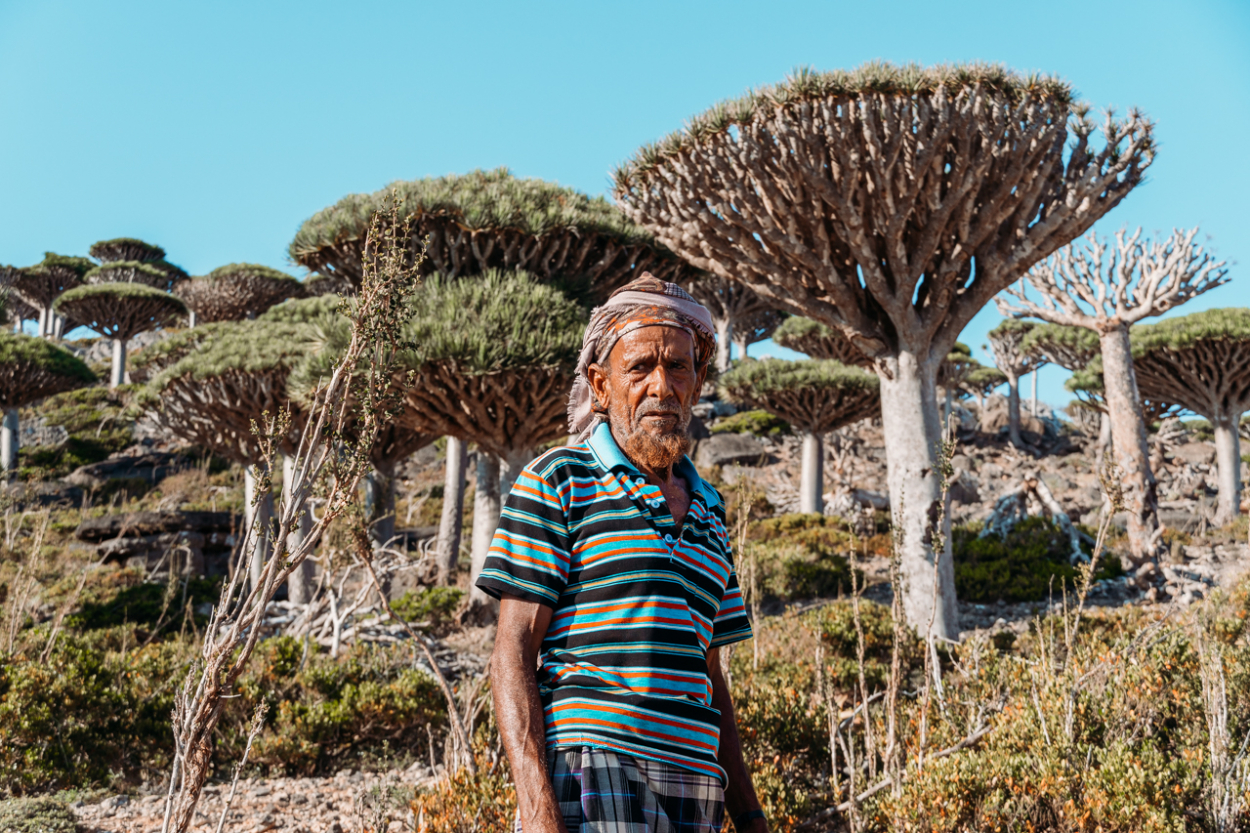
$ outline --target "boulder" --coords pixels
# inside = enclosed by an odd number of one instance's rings
[[[719,433],[711,436],[699,442],[696,454],[696,465],[702,468],[735,464],[752,465],[760,465],[766,462],[767,451],[763,444],[753,436],[745,434]]]
[[[75,531],[75,535],[79,540],[95,543],[119,537],[147,536],[173,532],[231,533],[242,525],[241,516],[228,512],[194,511],[190,512],[168,511],[107,515],[84,520]]]
[[[66,482],[84,489],[97,489],[103,487],[109,480],[120,479],[142,479],[154,485],[169,475],[186,468],[190,461],[182,455],[164,452],[149,452],[143,454],[128,456],[116,456],[100,462],[79,467],[66,478]]]
[[[75,532],[77,539],[95,544],[96,555],[103,561],[142,569],[152,577],[173,571],[183,575],[217,575],[226,572],[236,541],[235,532],[241,524],[241,517],[228,512],[188,512],[166,511],[112,515],[84,520]]]
[[[1205,442],[1190,442],[1173,448],[1171,454],[1173,460],[1182,461],[1191,465],[1208,464],[1214,463],[1215,455],[1215,448],[1213,444]]]

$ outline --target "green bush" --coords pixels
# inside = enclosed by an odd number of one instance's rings
[[[827,648],[830,679],[835,688],[850,690],[858,685],[858,633],[856,629],[853,604],[847,600],[828,605],[814,613],[814,624]],[[892,657],[893,635],[893,622],[889,609],[883,605],[862,598],[859,603],[860,623],[864,639],[864,669],[865,681],[870,691],[880,690],[887,681]],[[918,641],[909,631],[907,643],[902,646],[905,669],[920,660],[921,652]]]
[[[431,586],[409,591],[391,605],[394,613],[409,623],[425,623],[428,631],[436,633],[445,632],[452,622],[452,615],[464,597],[464,591],[456,588],[436,586]]]
[[[763,438],[773,438],[791,433],[790,425],[783,420],[763,410],[742,411],[720,420],[710,430],[711,434],[727,433],[750,434]]]
[[[1052,591],[1058,599],[1065,585],[1070,593],[1079,579],[1079,571],[1070,564],[1070,549],[1067,537],[1049,519],[1030,517],[1017,524],[1005,539],[995,536],[979,537],[980,525],[959,526],[953,531],[952,540],[957,599],[970,602],[994,602],[1001,599],[1007,602],[1038,601],[1046,599]],[[1114,577],[1123,574],[1118,558],[1104,551],[1095,580]]]
[[[74,812],[62,802],[50,797],[36,797],[34,798],[20,798],[0,801],[0,833],[76,833],[79,829]]]
[[[19,465],[42,477],[63,477],[80,466],[102,461],[133,442],[131,422],[123,417],[124,398],[129,386],[122,386],[111,390],[104,387],[81,388],[51,397],[22,415],[23,419],[36,416],[43,416],[48,424],[62,426],[69,435],[67,441],[59,447],[35,447],[19,449]]]

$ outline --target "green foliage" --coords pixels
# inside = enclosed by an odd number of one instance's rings
[[[153,287],[165,287],[172,281],[169,273],[151,264],[137,261],[108,262],[94,268],[83,276],[83,281],[90,284],[137,283]]]
[[[1153,324],[1141,324],[1133,326],[1130,331],[1132,351],[1135,359],[1159,348],[1178,351],[1193,347],[1200,342],[1214,340],[1228,340],[1243,341],[1250,340],[1250,308],[1220,308],[1206,310],[1188,315],[1162,319]]]
[[[45,477],[63,477],[78,467],[102,461],[131,444],[133,433],[130,421],[124,417],[125,397],[130,391],[125,385],[112,390],[102,387],[89,387],[63,392],[47,399],[31,414],[43,417],[48,424],[63,427],[69,435],[67,441],[58,447],[20,447],[19,454],[22,466],[41,470]]]
[[[989,393],[1007,382],[1007,376],[995,367],[977,367],[967,374],[963,383],[968,390],[979,391],[984,395]]]
[[[917,64],[898,65],[873,60],[855,69],[821,72],[801,66],[779,84],[760,87],[737,99],[721,102],[689,120],[685,128],[641,149],[613,172],[617,188],[628,187],[634,177],[645,177],[669,159],[713,137],[766,118],[776,109],[802,106],[807,102],[832,99],[840,102],[875,95],[906,97],[932,97],[941,89],[951,97],[976,87],[1014,103],[1026,97],[1043,105],[1067,109],[1073,103],[1073,91],[1069,84],[1055,76],[1021,75],[1000,64],[979,63],[938,65],[923,68]]]
[[[169,585],[146,582],[123,588],[105,601],[84,603],[78,611],[65,619],[67,625],[81,631],[89,631],[115,627],[129,623],[144,628],[152,628],[161,623],[163,631],[177,629],[182,620],[184,607],[188,604],[192,607],[205,603],[216,604],[220,598],[216,582],[206,579],[190,579],[184,588],[180,583]],[[203,625],[207,618],[199,616],[196,623]]]
[[[229,277],[250,277],[299,283],[296,278],[284,272],[263,265],[248,263],[232,263],[216,268],[203,277],[211,280]]]
[[[1070,594],[1075,587],[1080,574],[1071,564],[1068,538],[1052,523],[1042,517],[1030,517],[1016,525],[1004,540],[993,535],[982,538],[976,525],[955,527],[952,538],[957,597],[962,601],[986,603],[1001,599],[1008,602],[1044,601],[1052,591],[1058,599],[1066,585]],[[1101,558],[1095,581],[1123,574],[1117,557],[1105,553]]]
[[[340,321],[342,317],[340,309],[343,302],[337,295],[320,295],[308,298],[289,300],[275,305],[259,316],[257,320],[289,324],[307,324],[324,327],[327,323]]]
[[[1053,324],[1035,324],[1023,338],[1020,345],[1021,352],[1052,362],[1072,371],[1081,369],[1100,354],[1100,344],[1098,334],[1088,328]]]
[[[746,569],[753,569],[755,589],[761,600],[776,602],[840,595],[851,592],[851,572],[846,555],[858,542],[839,519],[816,515],[792,514],[755,522],[748,529],[750,568],[739,565],[740,581]],[[857,581],[863,581],[863,575],[857,575]]]
[[[774,342],[784,347],[790,348],[790,343],[798,339],[814,337],[819,338],[827,338],[835,334],[831,328],[819,322],[799,316],[789,316],[776,330],[773,335]]]
[[[166,252],[162,247],[134,238],[116,238],[96,242],[89,248],[89,254],[94,258],[103,262],[130,261],[137,261],[145,263],[160,261],[166,257]]]
[[[76,833],[80,829],[74,812],[63,802],[51,797],[40,797],[0,800],[0,833]]]
[[[292,366],[309,352],[315,334],[308,326],[257,319],[253,321],[220,322],[201,333],[199,326],[180,334],[176,343],[166,348],[167,352],[185,351],[177,361],[168,366],[149,383],[149,389],[160,391],[169,380],[189,375],[198,380],[220,375],[230,371],[254,372],[267,370],[277,366]]]
[[[859,685],[858,645],[860,633],[856,626],[853,601],[844,600],[824,607],[815,613],[817,628],[827,648],[829,678],[835,687],[842,690],[851,690]],[[863,631],[864,647],[864,677],[870,692],[882,689],[888,680],[893,650],[893,621],[888,607],[862,598],[859,602],[859,629]],[[902,646],[904,669],[918,662],[923,655],[923,650],[917,637],[909,631],[906,644]]]
[[[721,385],[731,394],[735,391],[750,392],[750,396],[763,398],[774,392],[803,389],[817,389],[875,391],[879,389],[879,378],[873,373],[832,360],[789,361],[770,358],[756,361],[748,360],[738,362],[721,377]]]
[[[138,635],[133,624],[83,633],[63,632],[47,662],[22,653],[0,664],[0,791],[22,793],[74,786],[114,785],[159,777],[167,771],[172,750],[169,718],[175,686],[170,684],[198,652],[195,643],[177,637],[135,648]],[[260,698],[271,705],[266,725],[250,758],[260,768],[289,774],[323,772],[375,754],[385,745],[409,750],[425,745],[427,723],[440,730],[445,722],[445,703],[433,679],[413,666],[410,646],[349,648],[338,660],[305,651],[303,643],[288,637],[262,642],[239,683],[237,696],[226,701],[213,756],[220,766],[231,767],[241,756],[251,716]]]
[[[54,306],[59,311],[64,307],[69,307],[77,303],[87,301],[100,302],[139,300],[159,303],[174,313],[184,315],[188,312],[182,301],[168,292],[140,283],[116,283],[115,282],[83,285],[67,291],[58,296]],[[104,270],[110,267],[99,267]]]
[[[452,218],[462,228],[473,230],[505,228],[537,235],[565,229],[606,234],[625,242],[651,242],[651,236],[627,220],[624,215],[603,197],[593,197],[543,180],[515,178],[505,167],[489,171],[478,170],[465,174],[396,182],[372,194],[351,194],[304,222],[289,247],[289,255],[295,263],[323,247],[355,239],[363,239],[374,213],[389,208],[392,192],[401,200],[401,220],[418,220],[428,215]]]
[[[425,623],[427,630],[438,633],[446,630],[452,621],[452,615],[464,597],[464,591],[457,588],[437,586],[431,586],[408,591],[391,605],[395,614],[410,623]]]
[[[75,275],[79,280],[96,266],[90,259],[74,256],[65,256],[50,252],[46,252],[43,260],[33,268],[37,268],[55,270]]]
[[[716,425],[709,430],[713,434],[726,433],[746,433],[761,437],[773,438],[791,433],[790,425],[783,420],[763,410],[742,411],[718,421]]]
[[[87,365],[67,350],[41,338],[0,331],[0,410],[25,406],[36,400],[67,390],[95,383],[96,378]]]

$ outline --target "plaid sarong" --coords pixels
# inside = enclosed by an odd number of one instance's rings
[[[584,747],[548,750],[548,768],[568,833],[720,833],[724,816],[724,791],[719,779],[659,762],[636,758],[603,749]],[[516,833],[523,833],[519,817],[515,827]]]

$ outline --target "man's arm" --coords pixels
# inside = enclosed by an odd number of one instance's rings
[[[525,833],[567,833],[547,770],[544,714],[536,680],[537,658],[552,616],[550,607],[505,593],[501,599],[495,646],[491,659],[490,676],[497,723],[516,786],[521,823]]]
[[[752,780],[744,762],[731,695],[723,677],[718,648],[712,648],[707,655],[708,672],[712,687],[712,706],[720,711],[720,743],[718,755],[718,763],[726,771],[728,779],[725,794],[727,817],[732,819],[744,813],[761,809],[761,805],[756,795]],[[765,819],[756,819],[744,828],[739,828],[737,833],[767,833],[768,828]]]

